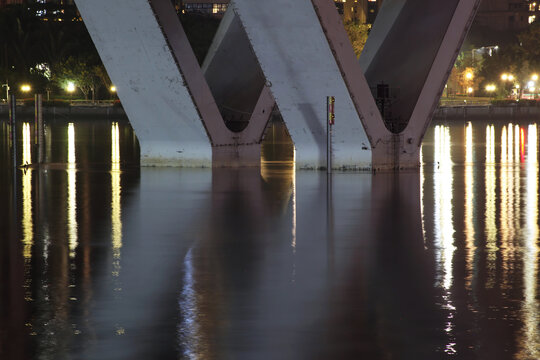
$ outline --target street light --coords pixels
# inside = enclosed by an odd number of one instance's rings
[[[70,104],[72,101],[72,95],[73,93],[76,89],[75,84],[72,82],[68,82],[67,87],[66,85],[66,90],[70,95]]]
[[[533,74],[531,77],[531,80],[534,81],[538,81],[539,78],[537,74]]]
[[[468,71],[465,75],[466,79],[468,80],[472,80],[473,78],[473,73],[469,72]]]
[[[27,84],[22,84],[20,88],[22,92],[27,93],[31,91],[31,86]]]
[[[117,89],[116,86],[112,85],[110,88],[110,91],[113,93],[115,93]]]
[[[67,87],[66,85],[66,89],[69,93],[73,93],[74,92],[76,88],[74,83],[72,82],[68,82]]]
[[[6,102],[10,101],[9,100],[9,92],[10,88],[8,83],[4,84],[1,84],[3,85],[1,86],[6,88]]]
[[[496,86],[493,84],[488,84],[485,88],[486,91],[490,94],[490,98],[491,98],[493,93],[496,89]]]

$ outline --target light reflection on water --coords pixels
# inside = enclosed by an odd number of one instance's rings
[[[538,244],[539,238],[538,215],[538,164],[537,157],[530,154],[537,154],[537,126],[534,124],[528,126],[528,153],[526,166],[527,170],[526,180],[525,217],[525,222],[523,231],[524,239],[522,250],[524,299],[522,307],[523,325],[523,335],[519,345],[520,349],[518,358],[527,359],[540,359],[540,337],[539,333],[540,313],[538,297],[538,266],[540,248]]]
[[[68,178],[67,189],[68,193],[67,197],[68,201],[67,208],[68,215],[67,220],[68,233],[69,253],[70,258],[74,258],[76,255],[76,251],[78,244],[78,236],[77,232],[78,228],[77,219],[77,184],[75,139],[75,131],[73,123],[68,123],[68,147],[67,172]]]
[[[473,126],[471,122],[468,122],[466,127],[465,144],[466,148],[465,169],[465,224],[466,267],[467,273],[465,281],[466,288],[470,291],[472,287],[474,262],[474,255],[476,250],[475,239],[476,232],[474,219],[476,215],[477,210],[475,206],[475,183],[474,174],[475,170],[474,163],[474,139]]]
[[[453,192],[448,190],[453,189],[453,180],[451,148],[451,139],[449,126],[435,126],[434,154],[434,158],[436,166],[433,176],[434,180],[434,194],[435,202],[434,206],[435,226],[435,241],[434,245],[436,255],[438,280],[437,285],[443,288],[443,300],[442,307],[446,314],[447,320],[444,329],[448,337],[448,342],[445,346],[444,351],[449,354],[457,353],[456,346],[454,318],[456,309],[453,304],[452,297],[453,273],[453,262],[455,249],[454,242],[453,211],[452,201],[453,199]]]
[[[111,129],[111,213],[112,235],[113,261],[113,277],[119,277],[121,266],[122,230],[122,222],[121,217],[122,213],[121,206],[121,181],[120,158],[120,150],[119,127],[117,122],[113,122]]]
[[[421,149],[423,162],[420,173],[394,175],[336,173],[330,187],[323,172],[293,172],[294,152],[278,127],[272,130],[271,138],[263,146],[263,168],[230,170],[134,169],[132,134],[126,122],[53,122],[48,124],[47,156],[56,164],[48,168],[19,170],[17,211],[10,201],[11,175],[0,176],[0,196],[3,201],[0,229],[5,230],[0,250],[0,322],[9,332],[0,329],[0,358],[35,359],[81,358],[180,358],[199,359],[222,358],[373,358],[508,358],[525,360],[540,358],[539,317],[538,137],[536,123],[461,121],[433,124]],[[32,125],[25,123],[20,127],[22,163],[32,163]]]

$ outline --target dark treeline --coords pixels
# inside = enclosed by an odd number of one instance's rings
[[[75,7],[33,6],[22,6],[8,6],[0,9],[0,78],[2,84],[9,83],[11,90],[21,96],[20,84],[26,83],[32,85],[32,92],[48,92],[57,97],[66,96],[65,85],[70,81],[74,83],[81,95],[87,98],[94,97],[109,97],[108,90],[110,83],[97,52],[83,22],[79,18]],[[5,97],[3,92],[1,98]]]

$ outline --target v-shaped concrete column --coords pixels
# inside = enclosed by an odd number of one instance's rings
[[[336,61],[333,56],[316,13],[310,0],[233,0],[230,4],[245,30],[266,78],[270,89],[288,129],[295,146],[297,168],[306,168],[313,169],[326,167],[326,96],[336,96],[336,124],[333,131],[333,167],[345,169],[369,169],[371,165],[371,153],[370,144]],[[364,110],[377,117],[376,106]]]
[[[265,127],[274,106],[274,101],[269,91],[264,86],[254,90],[255,101],[246,120],[247,126],[237,131],[232,131],[226,125],[211,90],[197,61],[174,8],[169,0],[77,0],[77,5],[110,76],[117,87],[119,96],[139,140],[141,151],[141,164],[146,165],[199,166],[251,166],[260,164],[260,144]],[[236,45],[243,56],[254,58],[246,39]]]
[[[119,95],[140,141],[143,164],[161,164],[186,166],[259,165],[260,141],[271,110],[277,104],[295,145],[297,168],[314,168],[326,167],[326,96],[336,96],[336,122],[332,144],[334,167],[345,169],[394,169],[418,167],[421,142],[453,64],[474,16],[480,0],[385,0],[359,64],[332,0],[233,0],[219,30],[202,70],[198,64],[170,0],[77,0],[77,4],[110,76],[117,86]],[[388,86],[389,91],[382,91],[383,99],[373,97],[373,89],[380,85]]]
[[[358,64],[332,0],[312,0],[336,60],[339,66],[370,140],[373,153],[372,169],[397,169],[418,167],[421,142],[432,117],[447,79],[479,5],[480,0],[447,0],[443,1],[421,0],[385,0],[367,42]],[[372,115],[373,103],[367,94],[369,87],[376,93],[377,85],[387,85],[390,95],[385,100],[384,116]],[[378,98],[380,109],[384,99]]]

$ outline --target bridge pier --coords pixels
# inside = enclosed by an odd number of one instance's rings
[[[418,168],[420,164],[420,150],[423,137],[431,120],[453,65],[469,29],[479,4],[479,0],[449,0],[442,3],[428,0],[417,1],[405,0],[385,0],[380,10],[365,47],[358,62],[341,21],[334,9],[333,0],[312,0],[329,43],[370,141],[372,152],[372,169],[377,170],[394,170]],[[382,92],[386,98],[379,98],[378,85]]]
[[[333,166],[337,169],[369,169],[371,165],[371,152],[369,141],[332,53],[316,13],[310,0],[233,0],[230,6],[238,17],[247,35],[281,114],[285,122],[296,149],[296,167],[306,169],[318,169],[326,167],[326,96],[335,96],[336,123],[333,129]],[[333,11],[338,14],[334,6]]]
[[[138,0],[120,1],[98,0],[77,0],[77,5],[117,91],[139,140],[141,151],[141,165],[159,166],[206,167],[213,166],[260,166],[260,143],[267,123],[275,103],[269,91],[262,85],[256,88],[261,78],[241,78],[243,73],[224,68],[222,73],[234,75],[228,80],[254,93],[255,97],[249,101],[242,97],[244,104],[251,106],[247,126],[242,129],[228,128],[219,107],[228,105],[228,99],[221,98],[218,105],[209,84],[222,93],[231,92],[230,83],[213,82],[210,63],[209,83],[205,78],[177,16],[174,8],[169,0]],[[237,44],[237,56],[254,60],[246,38]],[[255,72],[250,67],[244,71],[250,76]],[[224,28],[223,37],[228,38],[228,29]],[[219,51],[213,55],[219,57]]]
[[[260,145],[265,128],[274,106],[278,107],[296,147],[296,168],[317,169],[326,167],[326,96],[336,96],[336,123],[333,133],[333,166],[338,169],[398,169],[418,167],[421,143],[456,57],[474,16],[480,0],[447,0],[442,3],[429,0],[388,0],[384,2],[359,63],[332,0],[232,0],[201,70],[170,0],[76,0],[80,12],[109,73],[140,142],[142,165],[205,166],[258,166],[260,162]],[[372,90],[382,84],[388,87],[386,93],[397,92],[395,98],[375,98]]]

